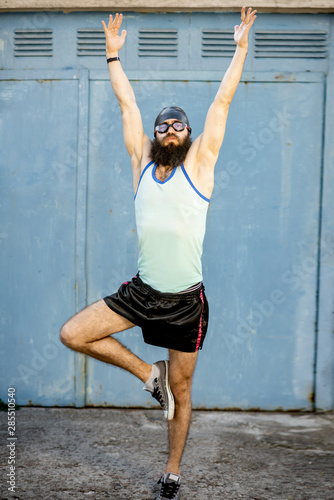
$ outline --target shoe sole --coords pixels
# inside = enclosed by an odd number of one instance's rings
[[[165,382],[165,388],[167,393],[168,403],[168,410],[164,410],[164,415],[167,420],[171,420],[174,418],[175,406],[174,401],[174,397],[170,388],[169,379],[169,363],[168,361],[164,361],[165,370],[165,374],[164,378]]]

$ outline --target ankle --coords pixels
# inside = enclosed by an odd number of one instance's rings
[[[157,376],[157,371],[159,374],[159,371],[155,365],[147,365],[147,369],[145,372],[142,380],[145,384],[145,386],[150,387],[152,387],[152,391],[153,389],[153,381],[156,376]]]
[[[181,475],[180,468],[179,466],[173,466],[172,464],[170,467],[168,463],[165,469],[165,474],[170,473],[175,474],[179,476]]]

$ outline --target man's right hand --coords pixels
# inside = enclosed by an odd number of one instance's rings
[[[106,54],[107,58],[117,56],[119,51],[122,47],[124,43],[127,34],[126,30],[123,30],[120,37],[118,34],[122,23],[123,15],[117,13],[114,20],[112,15],[110,15],[108,27],[106,25],[104,21],[102,21],[103,26],[106,38]]]

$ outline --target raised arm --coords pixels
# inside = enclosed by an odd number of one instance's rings
[[[219,151],[223,141],[229,107],[240,81],[248,49],[248,33],[256,18],[256,12],[249,8],[246,14],[244,6],[241,11],[241,24],[234,27],[234,40],[237,45],[234,56],[223,78],[213,102],[209,109],[206,119],[203,133],[194,143],[196,151],[196,164],[203,166],[214,167],[218,157]]]
[[[144,134],[141,116],[135,97],[133,90],[127,77],[121,66],[121,62],[117,60],[108,63],[111,84],[121,109],[122,117],[124,142],[131,159],[133,169],[137,170],[140,166],[145,141],[150,140]],[[108,28],[103,20],[102,22],[106,38],[106,59],[118,57],[120,50],[124,44],[127,32],[124,29],[119,36],[123,15],[116,14],[114,20],[112,15],[110,15]]]

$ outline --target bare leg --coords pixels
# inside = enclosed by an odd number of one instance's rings
[[[169,421],[169,460],[165,472],[172,472],[180,475],[180,463],[186,440],[189,428],[191,415],[191,390],[192,378],[197,358],[198,353],[186,353],[169,349],[170,363],[170,368],[169,372],[170,384],[175,400],[175,414],[174,419]]]
[[[61,341],[67,346],[75,350],[89,355],[97,359],[124,369],[130,372],[144,382],[149,378],[151,371],[151,365],[146,363],[132,353],[119,342],[109,335],[131,328],[135,325],[125,318],[117,314],[108,307],[102,299],[85,309],[70,319],[62,328],[60,334]]]

